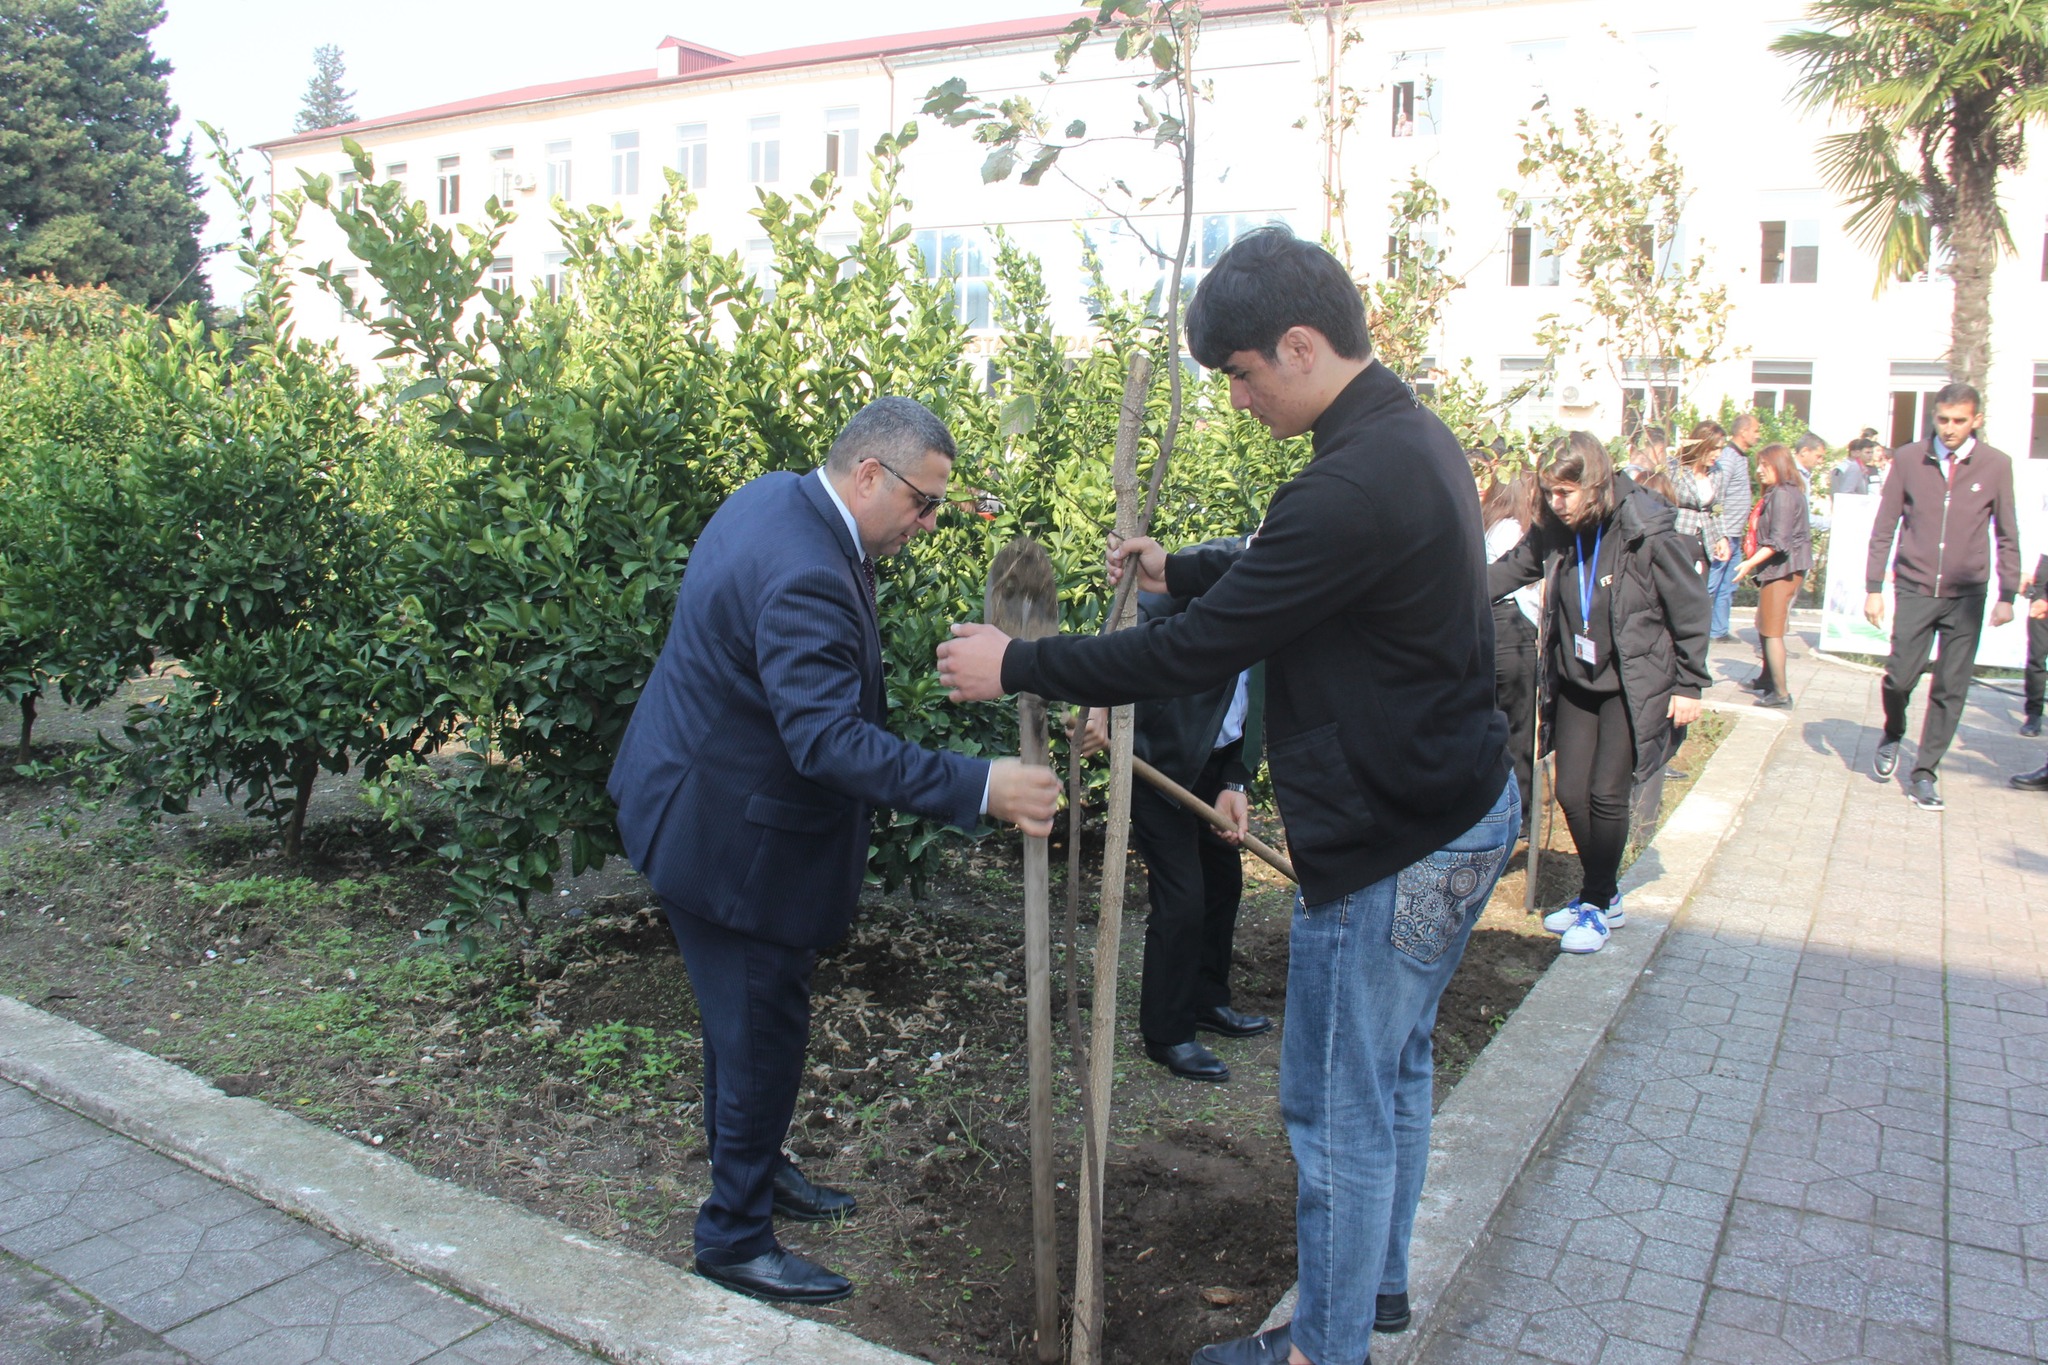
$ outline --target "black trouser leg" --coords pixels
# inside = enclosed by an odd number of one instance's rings
[[[1227,972],[1242,873],[1238,853],[1205,834],[1200,820],[1147,787],[1133,788],[1132,840],[1146,863],[1150,903],[1141,980],[1140,1031],[1147,1043],[1171,1047],[1194,1039],[1194,1013],[1199,1006],[1228,1003]],[[1220,761],[1213,757],[1189,790],[1211,803],[1220,788]],[[1221,849],[1227,859],[1206,846]]]
[[[2027,622],[2028,646],[2024,676],[2025,716],[2040,717],[2044,710],[2044,697],[2048,697],[2048,619],[2034,619],[2030,617]],[[2024,611],[2032,605],[2022,598],[2015,606]]]
[[[1533,741],[1537,706],[1537,630],[1511,600],[1495,604],[1496,706],[1508,717],[1510,758],[1522,803],[1524,831],[1529,829],[1534,810],[1532,790]]]
[[[1907,707],[1916,684],[1926,671],[1933,643],[1940,599],[1900,591],[1895,594],[1891,647],[1881,685],[1881,697],[1884,714],[1884,738],[1889,741],[1901,740],[1905,735]]]
[[[1582,863],[1581,899],[1603,909],[1617,892],[1619,866],[1628,837],[1635,745],[1621,695],[1597,696],[1560,683],[1554,733],[1556,799],[1563,809]]]
[[[1937,599],[1939,610],[1936,627],[1939,654],[1932,666],[1928,702],[1911,778],[1933,778],[1958,728],[1965,705],[1982,627],[1986,598],[1981,595]]]
[[[750,1258],[776,1246],[772,1225],[773,1182],[797,1098],[810,1025],[810,980],[816,952],[765,942],[670,908],[669,917],[699,1006],[705,1064],[705,1124],[712,1156],[712,1192],[699,1211],[695,1227],[695,1247]]]

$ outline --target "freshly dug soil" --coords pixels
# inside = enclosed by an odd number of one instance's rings
[[[706,1189],[695,1006],[666,926],[634,876],[618,865],[574,881],[470,962],[413,935],[443,901],[443,876],[360,816],[349,781],[325,780],[301,860],[283,861],[267,833],[218,805],[148,828],[122,823],[114,806],[82,805],[61,782],[0,772],[0,989],[418,1165],[627,1245],[689,1265],[693,1211]],[[961,846],[924,898],[871,896],[848,941],[821,957],[815,980],[812,1061],[788,1145],[813,1178],[852,1191],[862,1211],[843,1226],[784,1225],[785,1243],[853,1276],[861,1289],[850,1301],[806,1313],[933,1362],[1029,1361],[1032,1300],[1021,939],[1014,839]],[[1179,1081],[1145,1060],[1133,1034],[1145,902],[1142,866],[1133,859],[1118,1002],[1121,1032],[1106,1210],[1107,1359],[1149,1365],[1253,1328],[1294,1278],[1293,1169],[1276,1101],[1279,1033],[1213,1043],[1233,1072],[1223,1086]],[[1517,855],[1439,1007],[1439,1101],[1555,957],[1555,942],[1522,910],[1523,858]],[[1234,982],[1237,1007],[1282,1021],[1291,891],[1249,860]],[[1062,1265],[1071,1281],[1080,1117],[1064,1069],[1058,1111]],[[1576,864],[1560,819],[1544,861],[1539,912],[1576,890]],[[45,727],[52,759],[81,737],[60,715]],[[1695,770],[1716,737],[1705,725],[1677,763]]]

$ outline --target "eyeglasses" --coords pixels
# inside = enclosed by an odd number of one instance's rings
[[[876,460],[878,465],[915,494],[918,499],[917,518],[922,519],[935,513],[947,500],[941,495],[933,495],[926,492],[882,461]]]

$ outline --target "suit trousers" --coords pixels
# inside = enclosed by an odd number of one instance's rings
[[[1902,591],[1896,592],[1892,644],[1881,687],[1887,740],[1899,740],[1905,735],[1907,706],[1920,677],[1929,671],[1930,651],[1939,640],[1939,656],[1934,660],[1926,713],[1910,779],[1933,778],[1958,726],[1966,700],[1987,601],[1983,592],[1957,597],[1933,597]]]
[[[745,1259],[764,1253],[777,1245],[772,1226],[773,1177],[786,1159],[781,1152],[798,1095],[810,1024],[810,980],[817,953],[757,939],[668,906],[667,912],[699,1006],[704,1064],[703,1118],[712,1171],[712,1192],[700,1209],[695,1226],[696,1251],[714,1250]]]
[[[2048,697],[2048,619],[2034,619],[2029,617],[2026,622],[2028,645],[2024,676],[2024,714],[2030,717],[2040,717],[2044,710],[2044,697]],[[2016,605],[2019,610],[2026,610],[2031,604],[2023,599]]]
[[[1194,1040],[1196,1010],[1230,1004],[1228,978],[1243,878],[1240,851],[1215,837],[1205,822],[1148,787],[1136,785],[1132,797],[1132,836],[1147,869],[1150,901],[1141,981],[1140,1030],[1145,1041],[1167,1047]],[[1221,788],[1221,757],[1213,753],[1189,790],[1212,805]]]

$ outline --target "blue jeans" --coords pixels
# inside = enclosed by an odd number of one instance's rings
[[[1708,573],[1708,586],[1711,598],[1710,636],[1717,638],[1730,633],[1732,600],[1737,586],[1734,572],[1740,561],[1740,554],[1733,547],[1726,560],[1709,560]]]
[[[1291,1339],[1317,1365],[1360,1365],[1369,1353],[1376,1295],[1407,1290],[1409,1240],[1426,1170],[1431,1119],[1433,1063],[1431,1037],[1439,1000],[1514,844],[1521,818],[1516,783],[1508,780],[1487,816],[1443,848],[1397,873],[1333,901],[1294,909],[1279,1097],[1298,1167],[1297,1224],[1299,1291]]]

